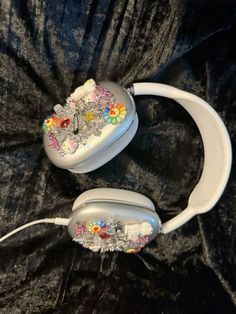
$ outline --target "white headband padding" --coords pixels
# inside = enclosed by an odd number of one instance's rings
[[[175,229],[193,217],[194,215],[206,212],[212,209],[222,194],[227,183],[231,167],[232,154],[230,141],[228,133],[224,124],[220,117],[212,107],[202,99],[192,94],[167,85],[155,83],[133,83],[134,91],[134,95],[154,95],[161,96],[173,99],[186,109],[192,117],[199,129],[202,138],[204,149],[204,165],[201,177],[198,183],[190,195],[187,208],[174,218],[162,225],[163,232],[167,233]]]

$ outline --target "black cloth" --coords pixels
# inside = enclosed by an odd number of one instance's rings
[[[186,205],[189,196],[201,175],[203,159],[203,150],[200,135],[190,116],[176,103],[165,98],[144,96],[135,98],[140,122],[138,131],[131,143],[115,158],[99,169],[87,174],[74,174],[56,167],[47,158],[43,149],[41,123],[56,103],[64,104],[66,97],[88,78],[113,80],[125,86],[135,81],[151,81],[169,84],[196,94],[211,104],[221,116],[235,145],[236,89],[235,1],[223,0],[166,0],[119,0],[47,1],[1,0],[0,5],[0,137],[1,141],[0,160],[1,167],[0,216],[1,236],[27,222],[46,217],[69,217],[74,199],[82,192],[95,187],[111,187],[127,189],[142,193],[152,199],[162,220],[165,221],[180,212]],[[193,219],[181,228],[167,235],[161,235],[136,255],[120,253],[108,253],[101,255],[87,250],[72,242],[65,228],[47,224],[32,227],[15,235],[0,245],[0,313],[182,313],[235,313],[236,295],[235,249],[236,245],[235,166],[233,162],[233,168],[228,186],[222,198],[211,212]]]

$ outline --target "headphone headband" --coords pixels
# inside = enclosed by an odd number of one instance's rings
[[[224,124],[217,112],[206,102],[202,99],[192,94],[167,85],[156,83],[133,83],[133,95],[152,95],[161,96],[173,99],[177,102],[190,114],[197,125],[202,138],[204,150],[204,164],[201,178],[189,197],[187,208],[183,210],[180,214],[162,225],[163,233],[167,233],[177,228],[189,220],[194,216],[211,210],[219,199],[223,192],[228,180],[230,172],[232,159],[232,154],[231,145],[228,133]]]

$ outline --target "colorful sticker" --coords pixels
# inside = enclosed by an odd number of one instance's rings
[[[103,113],[104,119],[108,122],[106,123],[112,124],[116,124],[122,121],[125,117],[126,113],[126,109],[124,105],[119,103],[114,103],[116,104],[111,104],[104,109]]]

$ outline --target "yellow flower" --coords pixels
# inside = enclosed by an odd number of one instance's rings
[[[95,115],[94,112],[88,111],[90,112],[86,112],[84,116],[83,117],[83,118],[85,122],[89,122],[95,119]]]

